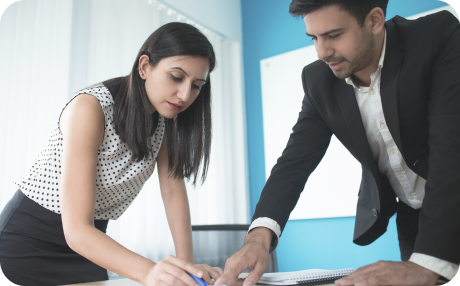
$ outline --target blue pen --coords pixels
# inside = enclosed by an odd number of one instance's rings
[[[198,284],[200,286],[207,286],[207,283],[202,279],[197,277],[192,274],[188,273]]]

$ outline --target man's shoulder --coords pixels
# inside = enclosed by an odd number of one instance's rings
[[[442,11],[412,20],[405,19],[401,17],[397,16],[386,22],[385,26],[387,33],[387,51],[394,49],[399,49],[403,51],[406,62],[416,62],[422,59],[427,63],[433,62],[438,56],[448,42],[453,38],[458,39],[460,26],[457,18],[448,11]]]
[[[313,83],[317,84],[320,83],[328,84],[336,79],[335,75],[333,73],[327,64],[320,60],[318,60],[304,67],[302,73],[302,80],[306,85]]]
[[[308,72],[312,70],[325,70],[327,68],[327,64],[324,63],[324,61],[318,59],[318,60],[315,61],[309,64],[304,67],[303,72]]]
[[[449,33],[453,32],[454,29],[458,28],[459,22],[457,18],[453,14],[448,11],[442,11],[435,13],[431,14],[411,20],[398,16],[396,16],[386,22],[386,26],[391,28],[396,27],[401,36],[406,37],[416,36],[418,35],[426,39],[428,37],[441,37]]]

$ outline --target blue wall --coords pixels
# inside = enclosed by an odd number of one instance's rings
[[[288,12],[288,8],[291,1],[285,0],[241,0],[243,28],[243,47],[245,82],[248,157],[250,196],[250,209],[253,214],[262,189],[265,183],[265,171],[260,67],[260,60],[296,49],[311,45],[312,41],[305,35],[305,28],[302,19],[293,18]],[[279,271],[291,271],[312,268],[320,268],[331,269],[352,267],[356,268],[380,260],[399,260],[399,251],[394,217],[386,234],[369,246],[361,247],[352,243],[354,224],[354,217],[342,218],[289,221],[282,236],[277,252]],[[390,0],[387,12],[387,20],[396,15],[406,17],[444,6],[444,2],[433,0]]]

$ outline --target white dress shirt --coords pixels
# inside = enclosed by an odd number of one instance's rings
[[[416,174],[408,167],[397,146],[387,126],[382,107],[380,91],[380,87],[381,71],[383,67],[386,47],[386,30],[385,32],[384,41],[378,67],[371,75],[371,83],[369,87],[361,87],[355,84],[350,77],[345,79],[346,83],[353,86],[367,138],[374,158],[378,165],[379,171],[387,176],[392,187],[400,201],[415,209],[420,209],[422,205],[425,192],[425,188],[426,180]],[[413,262],[451,280],[458,271],[459,265],[427,255],[419,253],[413,253],[409,261]],[[249,231],[257,227],[265,227],[270,229],[276,234],[276,238],[272,240],[270,252],[276,248],[281,231],[279,224],[275,221],[269,218],[258,218],[250,226]]]

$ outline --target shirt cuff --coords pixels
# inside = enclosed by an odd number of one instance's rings
[[[275,250],[278,244],[280,235],[281,235],[281,229],[278,223],[274,220],[270,218],[266,217],[260,217],[255,220],[252,223],[249,228],[248,233],[253,229],[259,227],[263,227],[267,228],[271,230],[276,234],[272,238],[272,239],[269,251],[270,254]]]
[[[430,270],[450,280],[452,280],[458,271],[460,266],[457,264],[446,261],[429,255],[418,253],[413,253],[408,261],[410,261]]]

